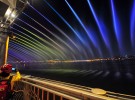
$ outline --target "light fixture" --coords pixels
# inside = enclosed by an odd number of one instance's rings
[[[12,18],[15,18],[16,16],[15,12],[14,11],[11,15]]]
[[[11,12],[12,14],[12,9],[9,7],[6,12],[5,15],[6,17],[10,16]]]
[[[4,16],[7,22],[8,21],[13,22],[16,17],[17,11],[14,9],[9,7],[6,12]]]
[[[4,25],[5,24],[1,24],[0,27],[2,28]]]

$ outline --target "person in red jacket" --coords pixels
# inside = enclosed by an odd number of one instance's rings
[[[18,70],[16,69],[15,68],[16,74],[15,75],[11,75],[12,69],[12,65],[10,64],[4,64],[4,65],[0,67],[0,100],[9,100],[9,96],[6,96],[10,94],[11,93],[8,93],[13,91],[13,87],[15,82],[21,79],[21,76]]]

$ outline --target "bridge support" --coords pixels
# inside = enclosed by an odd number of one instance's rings
[[[0,34],[0,66],[6,63],[7,63],[8,50],[9,40],[9,36],[6,34]]]

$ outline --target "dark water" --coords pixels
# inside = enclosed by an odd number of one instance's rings
[[[22,74],[26,74],[35,76],[47,78],[55,80],[62,81],[70,83],[77,84],[85,86],[92,87],[101,88],[105,90],[120,93],[132,95],[135,95],[135,61],[133,60],[125,60],[123,61],[109,61],[91,62],[71,63],[52,63],[54,64],[38,63],[26,64],[25,66],[22,64],[23,67],[20,67],[20,71]]]

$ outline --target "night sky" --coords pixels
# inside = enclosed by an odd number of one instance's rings
[[[12,31],[17,36],[15,40],[11,39],[9,46],[9,56],[8,61],[34,61],[34,60],[38,61],[53,60],[57,59],[62,60],[83,60],[101,58],[105,58],[119,56],[131,55],[135,55],[135,0],[31,0],[25,10],[16,19],[11,27]]]

